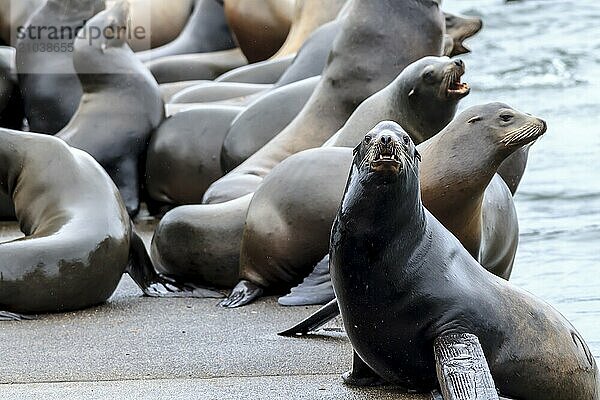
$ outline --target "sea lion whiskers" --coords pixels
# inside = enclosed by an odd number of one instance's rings
[[[440,85],[440,97],[450,97],[454,95],[462,96],[468,94],[470,90],[469,85],[460,81],[465,72],[465,66],[463,60],[457,59],[452,62],[449,68],[445,72]]]
[[[529,122],[518,128],[507,133],[501,141],[506,147],[517,146],[523,145],[533,141],[545,133],[546,129],[546,123],[540,120],[533,122]]]

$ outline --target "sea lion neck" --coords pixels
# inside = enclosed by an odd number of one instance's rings
[[[412,232],[417,232],[425,229],[425,212],[421,201],[418,177],[411,171],[404,171],[391,182],[386,182],[382,177],[370,175],[365,169],[361,170],[357,166],[353,165],[338,216],[339,223],[347,229],[362,233],[367,236],[380,236],[381,232],[408,230]]]

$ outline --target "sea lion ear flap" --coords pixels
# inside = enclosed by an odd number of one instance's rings
[[[412,89],[411,90],[408,95],[409,98],[414,97],[416,94],[416,92],[414,88]]]
[[[419,152],[415,148],[414,158],[420,162],[422,161],[422,158]]]

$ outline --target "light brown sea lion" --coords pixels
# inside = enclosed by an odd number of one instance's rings
[[[442,52],[444,24],[437,3],[430,0],[411,0],[403,2],[388,0],[377,1],[353,0],[342,22],[342,29],[335,41],[328,64],[323,73],[321,81],[301,113],[277,136],[244,163],[212,185],[204,196],[204,203],[224,202],[255,191],[266,174],[276,165],[288,156],[305,149],[322,145],[332,133],[338,130],[362,101],[388,84],[410,63],[428,55],[438,55]],[[394,20],[394,24],[386,24],[384,20]],[[377,47],[371,42],[377,36]]]
[[[444,12],[446,27],[446,34],[450,37],[452,44],[448,52],[445,54],[451,57],[462,54],[468,53],[471,51],[462,43],[467,39],[473,36],[479,32],[483,25],[482,21],[479,17],[460,16]]]
[[[316,0],[296,0],[295,5],[294,17],[291,28],[285,42],[272,58],[275,59],[297,53],[298,51],[312,32],[322,25],[335,19],[347,0],[330,0],[326,1]]]
[[[224,8],[227,21],[235,36],[237,42],[248,59],[250,63],[266,60],[274,54],[284,43],[290,29],[293,17],[295,0],[263,0],[259,2],[244,0],[224,0]]]

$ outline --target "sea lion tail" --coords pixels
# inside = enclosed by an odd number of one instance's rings
[[[171,277],[158,273],[155,268],[146,249],[142,239],[132,226],[130,245],[130,250],[129,263],[126,271],[146,296],[152,297],[207,298],[220,298],[224,297],[222,293],[211,289],[199,287],[189,283],[184,283]]]
[[[321,308],[315,313],[291,328],[277,334],[281,336],[300,336],[305,335],[319,328],[340,314],[339,306],[336,299],[333,299],[326,305]]]

